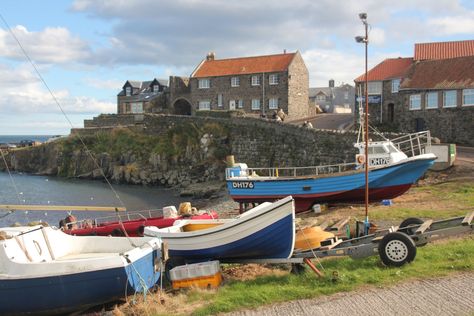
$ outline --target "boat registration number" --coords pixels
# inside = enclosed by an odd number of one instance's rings
[[[232,182],[232,187],[235,189],[253,189],[254,187],[254,183],[250,181],[241,181],[237,182]]]
[[[390,163],[390,159],[388,158],[373,158],[371,159],[370,160],[370,165],[375,166],[381,165],[385,165]]]

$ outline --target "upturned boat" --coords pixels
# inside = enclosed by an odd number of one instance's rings
[[[364,170],[365,156],[365,143],[357,142],[354,146],[359,150],[354,163],[321,166],[285,168],[248,168],[245,163],[238,163],[226,169],[227,188],[232,199],[241,204],[241,211],[246,204],[277,200],[290,194],[294,198],[297,212],[306,211],[316,204],[321,203],[333,203],[348,202],[363,203],[365,199],[365,174]],[[429,132],[422,132],[403,136],[394,140],[370,141],[368,147],[369,170],[368,174],[369,188],[369,198],[371,202],[394,198],[406,192],[426,171],[433,164],[437,157],[433,154],[429,153],[431,144]]]
[[[159,237],[167,246],[170,257],[196,261],[213,260],[218,260],[222,261],[240,259],[286,259],[292,256],[295,237],[294,208],[294,199],[289,196],[273,203],[264,203],[244,213],[233,219],[225,220],[212,220],[180,221],[171,227],[160,229],[153,227],[145,227],[145,236]]]
[[[91,236],[87,237],[71,236],[49,227],[36,226],[32,227],[1,228],[2,236],[0,242],[0,315],[62,314],[85,310],[93,306],[121,299],[126,295],[146,291],[155,285],[160,276],[161,242],[155,238],[123,238]]]

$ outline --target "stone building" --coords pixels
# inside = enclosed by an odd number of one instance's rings
[[[342,84],[335,88],[334,80],[330,79],[328,87],[319,87],[309,88],[309,98],[310,106],[317,106],[323,111],[327,113],[349,113],[354,112],[355,97],[355,90],[354,86],[347,84]]]
[[[371,124],[376,125],[385,130],[400,132],[411,132],[425,130],[430,130],[432,135],[444,142],[450,142],[474,147],[474,40],[430,43],[415,43],[414,58],[403,58],[387,59],[370,70],[368,74],[369,111]],[[363,97],[365,76],[362,75],[355,79],[357,89]],[[362,96],[361,101],[365,104]]]
[[[135,81],[127,80],[117,96],[117,113],[120,114],[153,112],[159,112],[163,108],[167,106],[167,101],[164,93],[168,87],[168,81],[166,80],[154,78],[152,81]]]
[[[190,77],[189,82],[189,104],[192,113],[204,110],[215,110],[219,111],[240,110],[257,115],[269,115],[281,108],[291,119],[308,116],[309,112],[308,97],[308,89],[309,83],[308,72],[300,52],[263,56],[245,57],[226,59],[216,59],[214,53],[209,53],[206,58],[197,67]],[[176,101],[185,99],[177,95],[171,98],[172,107],[176,109]]]

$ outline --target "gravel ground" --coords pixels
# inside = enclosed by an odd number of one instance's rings
[[[455,276],[433,279],[421,280],[400,284],[390,288],[372,288],[358,292],[342,293],[315,299],[301,300],[278,304],[253,310],[249,310],[232,313],[227,315],[237,316],[264,315],[283,315],[287,316],[306,315],[406,315],[414,316],[419,315],[474,315],[474,273],[464,273]]]

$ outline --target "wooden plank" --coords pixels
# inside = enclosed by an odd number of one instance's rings
[[[330,231],[339,231],[349,222],[350,218],[351,217],[348,217],[339,221],[335,224],[331,226]]]
[[[329,250],[333,248],[343,242],[343,240],[341,239],[339,239],[330,245],[322,247],[317,248],[319,252],[320,251],[324,251]]]
[[[125,207],[101,206],[72,206],[50,205],[0,205],[0,210],[12,210],[19,211],[23,210],[28,211],[126,211]]]
[[[323,223],[318,226],[322,229],[320,230],[326,230],[329,224],[328,221],[324,221]]]
[[[467,226],[471,224],[474,218],[474,211],[470,213],[466,215],[467,216],[463,219],[462,224],[463,226]]]
[[[430,219],[428,220],[427,220],[421,224],[421,226],[416,230],[415,234],[419,234],[423,233],[430,227],[433,222],[434,221]]]

